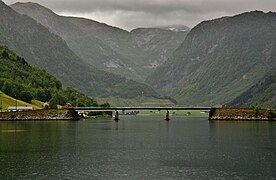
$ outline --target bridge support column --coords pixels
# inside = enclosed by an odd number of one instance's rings
[[[165,120],[168,121],[170,120],[169,115],[169,110],[167,110]]]
[[[116,121],[119,121],[119,113],[116,109],[115,114],[114,120]]]

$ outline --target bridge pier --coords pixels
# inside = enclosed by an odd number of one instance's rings
[[[115,111],[115,115],[114,119],[115,121],[119,121],[119,114],[118,110]]]
[[[169,110],[167,110],[165,120],[168,121],[170,120],[169,115]]]

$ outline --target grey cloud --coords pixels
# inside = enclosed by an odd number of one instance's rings
[[[275,11],[276,7],[276,0],[195,0],[76,0],[34,0],[38,3],[51,9],[57,13],[66,14],[87,15],[101,21],[107,20],[107,23],[129,29],[134,27],[155,25],[182,24],[193,26],[203,20],[215,18],[227,15],[232,15],[246,11],[254,10]],[[5,0],[3,1],[9,4],[16,2],[15,0]]]
[[[276,1],[274,0],[217,0],[149,0],[110,0],[72,0],[37,0],[37,2],[47,6],[57,11],[68,11],[72,12],[85,13],[93,11],[111,11],[116,10],[138,12],[145,12],[164,13],[174,11],[180,11],[193,12],[200,13],[221,11],[232,12],[237,10],[257,8],[268,9],[272,7],[276,7]],[[5,0],[8,1],[14,1],[12,0]]]

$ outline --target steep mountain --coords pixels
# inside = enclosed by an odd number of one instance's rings
[[[41,24],[49,29],[53,33],[59,36],[64,40],[65,40],[71,50],[85,61],[103,70],[113,72],[137,79],[135,72],[132,72],[130,69],[128,60],[124,57],[118,54],[105,44],[99,39],[92,35],[85,32],[74,24],[69,21],[67,17],[59,16],[52,11],[38,4],[29,2],[30,3],[16,3],[11,6],[14,10],[21,14],[27,15],[31,17]]]
[[[159,28],[141,29],[130,32],[88,19],[72,17],[68,17],[58,16],[50,10],[38,4],[32,3],[17,3],[10,6],[19,13],[28,15],[46,27],[52,32],[60,36],[66,41],[68,45],[76,54],[87,62],[103,70],[113,72],[124,76],[128,78],[140,81],[144,81],[148,74],[154,71],[155,67],[163,63],[182,42],[184,39],[188,31],[177,31]],[[187,26],[185,30],[189,30]],[[142,40],[139,39],[141,36]]]
[[[140,79],[145,80],[147,76],[155,70],[155,68],[165,62],[166,59],[171,55],[173,51],[177,49],[179,45],[183,42],[188,32],[186,31],[176,32],[159,28],[141,28],[135,29],[130,32],[125,31],[117,28],[108,26],[108,25],[91,20],[82,18],[77,18],[71,17],[70,21],[75,24],[88,34],[95,36],[102,40],[106,44],[119,54],[125,57],[133,64],[132,69],[140,75]]]
[[[94,66],[88,64],[78,57],[74,52],[70,50],[65,41],[58,36],[52,33],[46,28],[28,16],[19,14],[1,1],[0,2],[0,44],[6,45],[21,56],[25,58],[28,62],[46,70],[48,72],[54,75],[62,81],[65,86],[71,86],[78,89],[87,95],[94,96],[108,96],[133,97],[140,96],[143,91],[145,96],[153,97],[151,96],[160,97],[153,89],[144,84],[141,84],[127,79],[120,76],[96,69]],[[126,91],[123,87],[126,85],[131,92]]]
[[[146,69],[147,69],[151,70],[147,72],[152,72],[155,68],[164,63],[184,40],[189,31],[188,27],[186,31],[177,31],[168,29],[156,28],[139,28],[131,31],[131,36],[133,47],[139,51],[142,56],[139,58],[141,58],[140,62],[143,62],[142,66]]]
[[[151,84],[156,88],[160,88],[176,99],[181,103],[191,105],[201,105],[224,104],[234,99],[254,85],[264,77],[266,73],[275,67],[276,63],[275,48],[276,50],[276,13],[266,13],[255,11],[229,17],[225,17],[218,19],[202,22],[190,31],[185,40],[177,50],[173,54],[168,61],[160,67],[148,78],[147,82]]]
[[[275,71],[271,71],[260,81],[249,89],[240,95],[228,104],[228,106],[233,107],[250,107],[254,105],[259,105],[262,107],[275,107],[276,105],[276,73]]]

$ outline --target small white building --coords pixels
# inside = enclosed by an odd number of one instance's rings
[[[33,107],[29,106],[9,106],[7,110],[9,112],[25,111],[29,111],[33,110]]]

